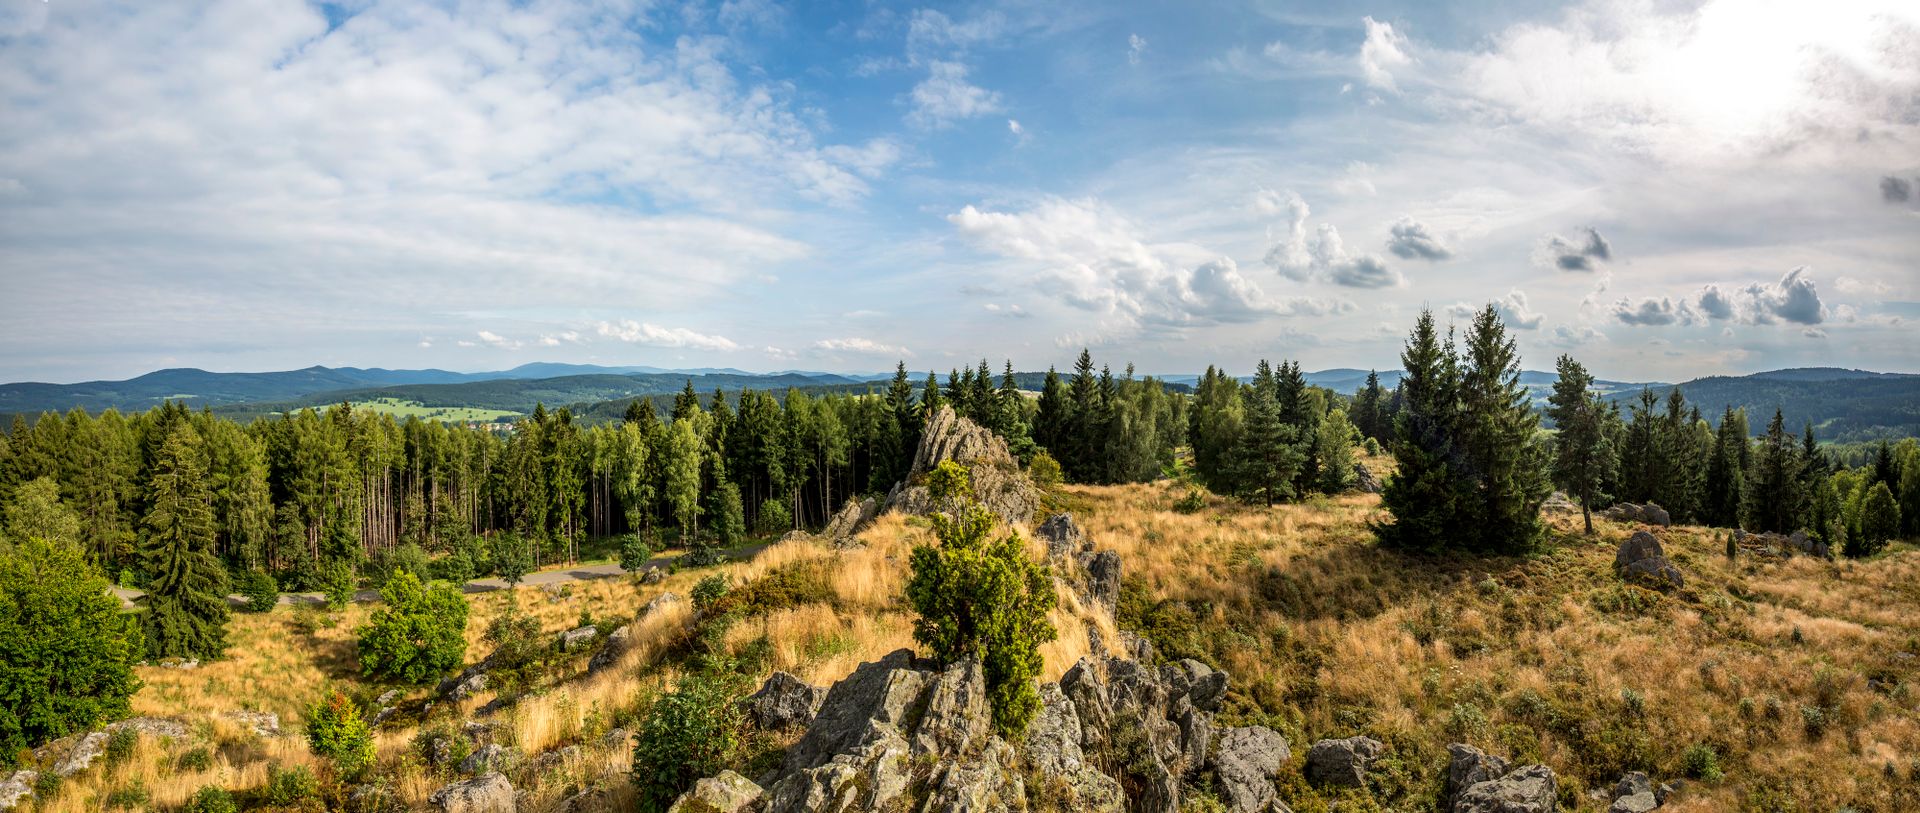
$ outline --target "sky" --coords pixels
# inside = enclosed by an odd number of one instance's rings
[[[1501,312],[1531,370],[1569,352],[1603,378],[1665,381],[1806,365],[1920,371],[1920,5],[1907,0],[1511,3],[998,2],[966,5],[866,2],[397,2],[0,0],[0,380],[80,381],[182,366],[231,371],[333,366],[490,370],[536,361],[846,371],[943,370],[987,358],[1026,370],[1069,366],[1079,350],[1150,373],[1249,372],[1258,359],[1296,359],[1306,368],[1394,368],[1407,331],[1422,307],[1457,326],[1490,302]]]

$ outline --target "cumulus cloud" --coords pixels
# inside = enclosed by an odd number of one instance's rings
[[[850,353],[901,358],[912,357],[913,353],[903,346],[882,343],[867,338],[857,337],[825,339],[814,342],[813,348],[820,351]]]
[[[510,339],[488,330],[480,330],[476,335],[482,343],[497,349],[518,349],[524,344],[519,341]]]
[[[1389,252],[1404,259],[1442,260],[1451,257],[1453,252],[1426,224],[1404,215],[1390,227],[1390,236],[1386,244]]]
[[[1410,65],[1412,60],[1405,51],[1407,39],[1395,31],[1390,23],[1378,21],[1368,16],[1362,19],[1366,34],[1359,57],[1361,73],[1368,86],[1387,91],[1397,91],[1392,70]]]
[[[1023,319],[1032,315],[1018,304],[985,303],[983,307],[988,313],[1000,316]]]
[[[1269,190],[1262,190],[1256,199],[1256,210],[1278,210],[1284,204],[1288,220],[1285,234],[1270,247],[1264,258],[1265,263],[1283,276],[1300,281],[1325,281],[1348,287],[1371,288],[1395,287],[1404,283],[1403,277],[1377,256],[1369,254],[1351,255],[1346,251],[1342,238],[1333,224],[1320,224],[1310,240],[1306,224],[1311,212],[1306,202],[1296,194],[1290,192],[1283,198]]]
[[[1544,316],[1531,310],[1526,293],[1514,288],[1505,296],[1490,302],[1506,326],[1513,329],[1536,330],[1543,326]],[[1481,308],[1465,302],[1461,302],[1447,308],[1450,315],[1458,319],[1469,319],[1479,312]]]
[[[1825,339],[1828,335],[1825,329],[1809,327],[1802,330],[1803,337],[1818,339]]]
[[[959,120],[997,112],[1001,109],[1000,93],[971,84],[967,78],[969,71],[966,65],[955,61],[936,60],[929,63],[929,76],[913,88],[910,95],[911,103],[908,121],[915,126],[930,129],[944,128]]]
[[[1572,239],[1556,234],[1549,234],[1544,237],[1536,256],[1537,261],[1561,271],[1591,272],[1597,269],[1597,263],[1612,260],[1611,244],[1593,228],[1581,228]]]
[[[627,342],[665,348],[683,348],[713,351],[731,351],[739,349],[740,345],[723,336],[698,333],[686,328],[670,328],[628,320],[601,322],[596,326],[596,332],[601,336]]]
[[[1179,326],[1252,321],[1273,315],[1315,315],[1351,311],[1354,304],[1345,300],[1312,298],[1272,298],[1241,273],[1234,261],[1189,243],[1151,244],[1138,237],[1138,229],[1124,217],[1097,201],[1049,199],[1025,212],[990,212],[969,205],[947,219],[979,248],[1038,269],[1037,285],[1076,308],[1124,318],[1128,323]]]
[[[1769,325],[1782,322],[1809,326],[1824,323],[1830,312],[1820,297],[1817,284],[1805,267],[1796,267],[1774,283],[1751,283],[1741,286],[1706,284],[1690,296],[1675,300],[1668,297],[1618,300],[1613,309],[1614,316],[1626,324],[1645,325],[1692,324],[1705,321],[1726,322],[1749,325]]]
[[[1620,322],[1631,325],[1652,326],[1663,326],[1692,321],[1691,312],[1684,302],[1677,303],[1669,297],[1645,298],[1636,301],[1624,298],[1615,303],[1613,314]]]
[[[1890,203],[1904,203],[1911,199],[1913,191],[1913,185],[1908,179],[1896,176],[1889,175],[1883,177],[1880,182],[1880,190],[1884,201]]]
[[[1127,58],[1130,65],[1138,65],[1147,46],[1147,40],[1137,34],[1129,34]]]
[[[1550,343],[1556,346],[1567,348],[1577,347],[1595,341],[1604,341],[1608,338],[1604,333],[1590,326],[1572,326],[1562,325],[1556,327],[1552,332]]]

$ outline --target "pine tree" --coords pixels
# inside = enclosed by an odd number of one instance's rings
[[[1600,490],[1607,472],[1617,465],[1615,452],[1606,436],[1603,423],[1606,408],[1601,398],[1591,391],[1593,378],[1584,367],[1568,355],[1562,355],[1557,362],[1558,375],[1549,402],[1548,416],[1557,426],[1553,472],[1553,481],[1580,501],[1586,533],[1592,534],[1591,507],[1594,502],[1606,498]]]
[[[1101,439],[1097,435],[1103,414],[1099,404],[1099,386],[1089,351],[1083,348],[1077,360],[1069,392],[1071,407],[1063,441],[1064,455],[1057,454],[1070,480],[1078,482],[1094,482],[1094,471],[1099,468],[1098,451]]]
[[[935,374],[930,370],[923,386],[920,402],[920,413],[919,426],[924,427],[945,403],[940,390]]]
[[[1246,405],[1244,429],[1234,453],[1237,483],[1250,494],[1261,499],[1267,506],[1292,498],[1295,493],[1293,483],[1304,460],[1296,444],[1296,427],[1282,422],[1280,409],[1272,389],[1255,382],[1242,393]]]
[[[1061,456],[1065,455],[1064,440],[1068,427],[1071,423],[1071,404],[1066,386],[1054,368],[1049,367],[1042,388],[1034,421],[1034,440],[1058,462]]]
[[[1459,372],[1450,337],[1444,345],[1437,335],[1431,310],[1423,309],[1400,357],[1405,374],[1398,388],[1404,402],[1397,418],[1392,451],[1398,465],[1383,487],[1382,502],[1395,521],[1375,527],[1382,544],[1388,547],[1432,552],[1458,544],[1471,529],[1461,515],[1468,509],[1463,454],[1456,437],[1462,420],[1459,404]]]
[[[1753,457],[1746,503],[1746,512],[1757,530],[1784,533],[1798,529],[1806,497],[1800,477],[1802,462],[1796,445],[1785,429],[1782,413],[1777,409],[1765,437]]]
[[[1378,441],[1390,441],[1390,435],[1383,421],[1383,414],[1385,393],[1381,386],[1376,372],[1370,369],[1365,385],[1355,395],[1352,413],[1353,424],[1364,438],[1372,438]]]
[[[1740,509],[1745,489],[1745,474],[1741,461],[1744,449],[1748,442],[1744,412],[1739,412],[1728,406],[1715,433],[1714,443],[1707,462],[1704,488],[1703,515],[1706,522],[1719,527],[1736,527],[1740,520]]]
[[[1550,490],[1546,468],[1533,439],[1539,423],[1526,388],[1520,384],[1520,363],[1516,348],[1492,304],[1478,314],[1468,335],[1460,389],[1466,450],[1477,485],[1473,508],[1475,541],[1486,549],[1516,553],[1532,548],[1540,536],[1539,510]]]
[[[145,519],[146,538],[142,549],[149,579],[145,629],[149,656],[209,659],[220,657],[226,646],[224,627],[229,617],[226,574],[212,551],[215,533],[214,520],[195,433],[183,423],[175,428],[158,450],[149,491],[152,505]]]
[[[687,379],[683,389],[676,397],[670,416],[671,422],[690,418],[700,411],[699,399],[690,379]]]

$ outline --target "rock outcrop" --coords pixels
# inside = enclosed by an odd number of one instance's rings
[[[1480,783],[1497,779],[1506,774],[1510,768],[1508,761],[1500,756],[1489,754],[1471,745],[1460,743],[1448,745],[1450,759],[1446,783],[1444,789],[1444,797],[1450,804],[1469,788]]]
[[[1624,775],[1611,791],[1611,803],[1608,808],[1608,813],[1647,813],[1661,806],[1661,801],[1656,795],[1655,787],[1647,774],[1634,770]]]
[[[431,794],[428,802],[443,813],[514,813],[517,809],[517,799],[514,788],[504,775],[497,773],[489,773],[483,776],[447,785]]]
[[[1785,557],[1798,553],[1832,559],[1832,553],[1828,543],[1811,538],[1805,529],[1797,530],[1790,535],[1767,532],[1749,533],[1736,528],[1733,532],[1735,544],[1740,548],[1772,556]]]
[[[748,719],[761,730],[774,731],[810,723],[818,712],[827,695],[827,690],[806,683],[795,676],[784,671],[777,671],[763,683],[759,690],[745,700]]]
[[[1375,494],[1380,493],[1383,488],[1381,481],[1364,463],[1357,461],[1353,464],[1354,476],[1352,483],[1353,490],[1364,493]]]
[[[597,673],[617,663],[620,658],[632,645],[634,632],[631,625],[622,625],[609,634],[605,643],[593,656],[589,661],[588,670],[589,674]]]
[[[277,736],[282,732],[278,713],[246,710],[227,711],[223,716],[251,729],[256,734],[263,737]],[[388,692],[375,704],[383,709],[388,707],[396,692]]]
[[[841,510],[834,516],[817,537],[837,548],[847,548],[858,544],[854,538],[860,531],[865,529],[880,513],[880,505],[872,498],[856,501],[850,497]]]
[[[471,775],[479,775],[491,772],[503,772],[509,769],[515,760],[515,753],[506,746],[496,743],[488,743],[474,750],[459,766],[460,773]]]
[[[81,737],[70,752],[54,765],[53,772],[57,777],[63,778],[85,770],[104,752],[109,735],[103,731],[89,733]]]
[[[1615,572],[1623,578],[1646,581],[1662,590],[1678,589],[1684,586],[1684,580],[1679,570],[1668,560],[1660,543],[1650,532],[1636,531],[1621,545],[1616,554]]]
[[[1025,522],[1031,519],[1039,504],[1039,493],[1009,451],[1004,440],[967,419],[957,416],[950,407],[944,407],[926,424],[907,479],[895,485],[887,497],[885,510],[921,515],[937,510],[924,483],[926,474],[945,461],[953,461],[969,468],[973,493],[982,505],[1010,524]]]
[[[1071,585],[1084,603],[1102,609],[1110,616],[1114,612],[1118,599],[1122,572],[1121,559],[1115,551],[1095,551],[1091,542],[1070,514],[1062,513],[1051,516],[1036,529],[1035,533],[1047,546],[1049,563],[1053,566],[1055,573]]]
[[[598,628],[593,625],[586,625],[561,633],[558,641],[560,648],[563,652],[575,652],[590,646],[598,634]]]
[[[762,798],[763,792],[759,785],[728,769],[714,777],[700,779],[693,789],[679,799],[669,808],[668,813],[739,813],[748,809]]]
[[[23,800],[34,796],[34,787],[38,778],[38,772],[31,770],[14,771],[5,781],[0,781],[0,810],[11,810]]]
[[[1621,502],[1599,513],[1605,519],[1622,522],[1632,522],[1663,527],[1669,526],[1671,522],[1669,512],[1655,503],[1650,502],[1645,505]]]
[[[1453,802],[1452,813],[1555,813],[1558,788],[1555,774],[1547,766],[1535,764],[1524,766],[1509,772],[1498,778],[1477,783],[1464,790]]]
[[[1305,768],[1306,778],[1312,783],[1325,786],[1363,788],[1369,766],[1385,752],[1385,744],[1363,735],[1341,739],[1325,739],[1315,742],[1308,751]]]
[[[1214,768],[1220,800],[1234,813],[1262,813],[1273,809],[1278,801],[1274,781],[1281,767],[1290,757],[1290,748],[1285,736],[1264,727],[1227,728],[1221,733],[1214,759]]]

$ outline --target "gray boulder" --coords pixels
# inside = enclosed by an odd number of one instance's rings
[[[517,813],[517,798],[514,788],[504,775],[496,772],[472,779],[449,784],[432,793],[428,798],[428,802],[443,813]]]
[[[1364,463],[1356,461],[1353,465],[1354,472],[1353,485],[1354,490],[1364,493],[1376,494],[1382,492],[1382,485],[1378,478]]]
[[[108,737],[105,731],[89,733],[80,738],[71,751],[55,765],[53,772],[56,776],[64,778],[85,770],[104,752]]]
[[[280,722],[277,713],[246,710],[227,711],[223,716],[251,729],[255,733],[262,737],[278,736],[281,732]],[[387,706],[396,692],[390,691],[382,695],[378,705],[383,707]]]
[[[444,691],[443,696],[446,700],[457,702],[464,700],[486,689],[488,682],[488,675],[482,671],[461,678],[454,682],[452,686]]]
[[[600,672],[618,662],[621,657],[632,645],[634,632],[631,625],[624,625],[617,628],[607,636],[605,644],[593,656],[589,661],[588,670],[590,674]]]
[[[1639,504],[1621,502],[1599,513],[1602,517],[1613,521],[1638,523],[1664,527],[1671,525],[1669,512],[1655,503]]]
[[[837,548],[847,548],[855,545],[854,537],[878,516],[880,509],[878,503],[872,498],[856,501],[850,497],[842,508],[829,522],[817,537],[829,542]]]
[[[1448,746],[1450,762],[1443,796],[1450,804],[1458,799],[1465,790],[1479,783],[1496,779],[1508,773],[1510,767],[1508,761],[1500,756],[1488,754],[1471,745],[1460,743],[1453,743]]]
[[[718,776],[700,779],[693,789],[684,794],[669,808],[668,813],[739,813],[748,809],[762,798],[764,791],[759,785],[730,770],[724,770]]]
[[[1611,803],[1608,808],[1608,813],[1647,813],[1661,806],[1661,800],[1657,797],[1655,787],[1646,773],[1634,771],[1624,775],[1611,791]]]
[[[810,723],[827,696],[827,690],[808,684],[786,671],[777,671],[763,683],[762,687],[745,701],[748,718],[761,730],[772,731]]]
[[[1556,810],[1557,790],[1556,778],[1551,769],[1543,765],[1528,765],[1512,771],[1496,779],[1480,782],[1469,787],[1453,802],[1453,813],[1552,813]]]
[[[665,580],[666,574],[663,568],[655,566],[645,567],[641,580],[642,584],[647,585],[659,584]]]
[[[20,803],[22,799],[32,798],[34,794],[34,787],[38,778],[38,772],[31,770],[20,770],[11,774],[4,782],[0,782],[0,810],[10,810]]]
[[[598,633],[597,627],[593,625],[587,625],[567,631],[561,634],[559,640],[560,649],[564,652],[575,652],[590,646]]]
[[[1076,556],[1088,547],[1084,532],[1069,513],[1059,513],[1051,516],[1040,525],[1035,531],[1036,536],[1047,544],[1049,559],[1064,560]]]
[[[490,772],[505,772],[514,761],[514,753],[506,746],[496,743],[488,743],[474,750],[459,766],[459,772],[469,775],[478,775]]]
[[[1117,604],[1122,573],[1121,557],[1114,551],[1094,551],[1091,541],[1069,513],[1060,513],[1050,517],[1036,530],[1036,534],[1047,546],[1049,562],[1061,578],[1071,584],[1084,602],[1112,614]]]
[[[968,658],[954,664],[934,678],[926,693],[923,711],[910,743],[914,754],[951,755],[968,753],[985,742],[992,732],[991,708],[987,699],[984,671],[978,658]]]
[[[1635,531],[1617,550],[1615,564],[1616,571],[1622,578],[1633,579],[1649,582],[1663,590],[1679,589],[1684,586],[1684,580],[1679,570],[1668,560],[1660,543],[1652,534],[1645,531]]]
[[[1257,726],[1224,729],[1212,759],[1220,798],[1230,811],[1237,813],[1262,813],[1269,810],[1278,802],[1274,781],[1281,767],[1290,757],[1290,749],[1285,736],[1266,728]]]
[[[1310,747],[1305,768],[1306,778],[1316,785],[1364,788],[1367,770],[1371,763],[1385,752],[1385,744],[1362,735],[1343,739],[1324,739],[1316,742]]]
[[[639,612],[638,617],[644,619],[656,613],[671,607],[681,602],[682,598],[672,591],[666,591],[648,601]]]

